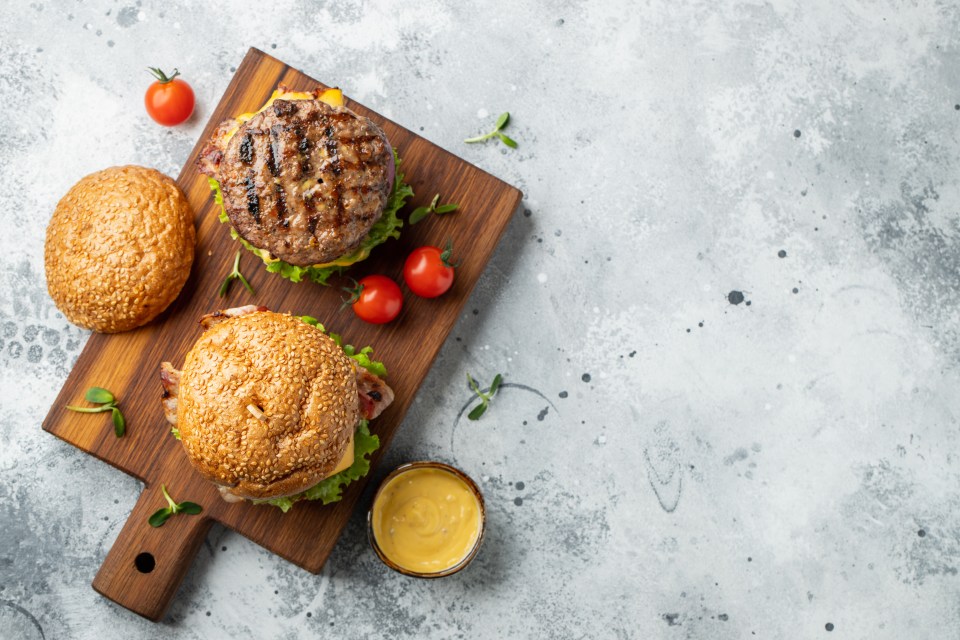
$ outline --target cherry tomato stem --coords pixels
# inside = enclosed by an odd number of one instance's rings
[[[157,79],[158,83],[165,84],[170,82],[175,78],[180,75],[179,69],[175,68],[173,74],[168,77],[161,69],[157,68],[148,67],[148,71],[149,69]]]

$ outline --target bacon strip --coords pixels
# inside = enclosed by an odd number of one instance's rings
[[[394,392],[381,378],[372,374],[362,367],[356,366],[357,376],[357,383],[361,416],[368,420],[373,419],[380,415],[394,400]]]
[[[220,164],[223,158],[227,141],[226,137],[229,132],[237,128],[241,123],[235,119],[230,119],[221,123],[213,133],[209,142],[204,146],[199,155],[196,162],[199,172],[209,177],[216,178],[218,174]]]
[[[165,418],[172,425],[177,425],[177,417],[179,386],[182,372],[174,368],[170,362],[162,362],[160,374],[161,384],[163,389],[162,402]]]

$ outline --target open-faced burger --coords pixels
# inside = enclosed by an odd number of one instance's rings
[[[375,122],[346,108],[339,89],[293,92],[281,86],[260,110],[223,122],[216,130],[198,158],[199,170],[208,176],[217,201],[222,207],[221,220],[230,222],[234,236],[264,261],[268,269],[296,282],[306,278],[325,285],[329,276],[367,257],[373,248],[391,238],[399,237],[402,222],[396,214],[413,193],[398,170],[399,159],[383,131]]]

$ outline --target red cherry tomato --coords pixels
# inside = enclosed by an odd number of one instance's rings
[[[145,96],[145,106],[149,116],[159,124],[166,126],[172,126],[177,125],[187,120],[193,112],[195,104],[195,99],[193,91],[189,84],[178,78],[179,71],[175,69],[173,74],[168,77],[159,68],[150,68],[157,80],[148,87]]]
[[[353,310],[358,317],[367,322],[377,324],[381,324],[389,322],[398,316],[402,308],[402,294],[399,286],[391,278],[381,275],[371,275],[360,280],[356,289],[352,290],[353,296],[350,302]]]
[[[440,296],[450,289],[454,280],[454,267],[450,262],[450,249],[443,250],[433,246],[423,246],[412,251],[405,262],[403,273],[405,281],[409,287],[416,295],[426,298],[434,298]]]

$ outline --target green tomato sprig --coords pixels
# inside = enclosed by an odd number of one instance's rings
[[[125,419],[117,405],[118,401],[110,391],[100,387],[93,387],[88,389],[85,395],[85,400],[92,404],[100,405],[96,407],[83,407],[69,406],[65,407],[69,410],[81,413],[96,413],[111,412],[115,436],[118,438],[125,436],[126,426]]]

